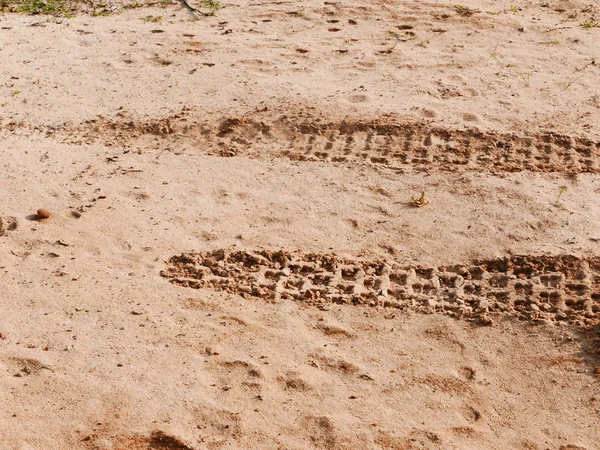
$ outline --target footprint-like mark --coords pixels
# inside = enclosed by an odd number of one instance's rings
[[[2,236],[8,233],[8,232],[16,230],[18,226],[18,220],[16,217],[12,216],[3,216],[5,217],[0,217],[0,236]]]
[[[154,431],[148,436],[141,436],[137,435],[131,436],[123,436],[118,438],[111,444],[110,448],[116,450],[197,450],[187,445],[179,439],[161,431]],[[99,448],[108,448],[103,445],[99,447],[95,439],[84,439],[89,445],[90,450],[96,450]]]
[[[44,364],[38,360],[29,358],[12,357],[8,359],[8,367],[9,369],[15,377],[23,377],[37,375],[43,370],[46,370],[50,372],[55,372],[50,366]]]

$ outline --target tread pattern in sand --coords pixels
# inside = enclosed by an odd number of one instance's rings
[[[391,261],[346,259],[330,254],[259,250],[251,252],[232,250],[217,250],[212,252],[190,253],[172,257],[161,275],[177,285],[194,288],[214,288],[231,293],[271,300],[292,299],[314,305],[332,303],[376,306],[399,309],[406,309],[429,313],[439,312],[462,318],[487,320],[488,314],[514,315],[524,319],[564,321],[582,326],[600,323],[600,258],[583,259],[572,256],[518,256],[493,260],[476,261],[471,264],[440,267],[403,267]]]
[[[448,171],[474,170],[492,172],[538,171],[543,172],[600,172],[600,142],[551,133],[523,136],[516,134],[487,133],[474,130],[456,130],[430,126],[418,123],[398,123],[384,120],[368,121],[347,121],[327,123],[319,121],[298,121],[286,118],[271,123],[243,119],[228,119],[220,122],[218,134],[226,150],[223,156],[257,156],[257,148],[270,149],[265,156],[281,156],[296,160],[346,163],[362,161],[400,170],[427,171],[433,169]]]
[[[107,145],[128,144],[146,135],[159,139],[172,146],[203,148],[208,154],[226,157],[238,156],[280,158],[302,161],[316,161],[345,164],[363,162],[401,171],[482,171],[495,173],[524,171],[577,173],[584,172],[600,172],[600,142],[585,138],[551,133],[524,135],[450,129],[416,122],[401,123],[394,120],[383,118],[375,120],[330,122],[302,117],[273,118],[269,116],[252,118],[226,118],[216,122],[195,121],[193,113],[187,110],[164,119],[138,120],[129,117],[118,120],[99,119],[87,121],[77,126],[68,125],[47,131],[48,136],[57,132],[73,143],[90,142],[99,139],[105,140]]]

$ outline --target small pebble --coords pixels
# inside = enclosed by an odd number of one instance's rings
[[[38,209],[37,212],[37,218],[41,220],[50,218],[52,214],[47,210],[45,209]]]
[[[81,306],[79,306],[75,308],[75,311],[79,312],[84,310],[85,308]]]

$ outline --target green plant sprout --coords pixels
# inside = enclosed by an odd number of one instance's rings
[[[65,1],[57,0],[20,0],[12,2],[0,2],[0,10],[4,10],[5,8],[11,11],[27,14],[57,14],[66,13],[68,9]]]
[[[206,0],[201,4],[205,7],[209,9],[209,15],[214,16],[218,10],[220,10],[223,6],[219,1],[215,0]]]
[[[581,27],[588,30],[592,28],[599,27],[600,27],[600,23],[597,21],[593,19],[588,19],[580,24]]]
[[[503,64],[496,54],[492,52],[491,52],[488,54],[500,64]]]
[[[479,9],[470,8],[466,6],[457,4],[454,7],[458,14],[462,16],[468,17],[481,12]]]

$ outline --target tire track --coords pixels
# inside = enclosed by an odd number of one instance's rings
[[[473,171],[493,173],[518,172],[600,173],[600,141],[550,132],[526,135],[451,129],[417,122],[402,123],[388,119],[331,122],[308,118],[304,115],[274,118],[271,113],[256,114],[252,117],[228,118],[217,121],[194,120],[194,113],[185,107],[181,112],[164,118],[143,120],[125,116],[113,119],[99,118],[76,125],[67,124],[57,127],[37,127],[33,129],[50,137],[54,136],[72,144],[91,143],[103,140],[107,146],[122,145],[127,146],[151,138],[153,145],[177,151],[201,151],[205,154],[226,157],[274,158],[344,164],[366,163],[402,172],[424,172],[437,171],[458,172]],[[14,126],[6,128],[14,132]]]
[[[402,266],[392,261],[347,259],[331,254],[260,250],[249,252],[223,249],[210,252],[192,253],[171,257],[161,275],[176,285],[194,288],[212,288],[243,296],[275,301],[282,299],[291,299],[311,305],[322,306],[330,303],[374,306],[427,313],[440,313],[490,324],[492,315],[508,315],[534,321],[562,321],[580,326],[592,326],[600,323],[600,258],[583,259],[573,256],[520,256],[491,260],[475,261],[471,264],[438,267]]]
[[[524,171],[541,172],[562,172],[575,173],[600,171],[600,141],[552,133],[534,134],[526,136],[467,130],[456,130],[419,123],[397,123],[383,120],[369,121],[348,121],[324,123],[319,121],[299,121],[293,118],[285,118],[271,123],[244,119],[228,119],[221,122],[217,134],[222,140],[221,156],[261,156],[276,157],[286,157],[293,160],[347,163],[366,162],[402,171],[482,171],[495,173]]]

